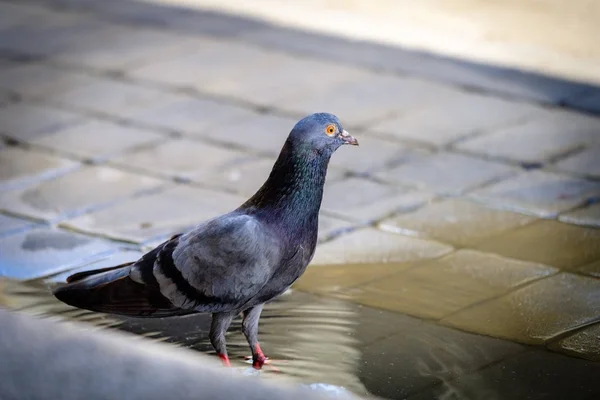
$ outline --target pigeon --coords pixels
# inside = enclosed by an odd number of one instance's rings
[[[258,341],[259,320],[264,304],[285,292],[304,272],[314,255],[317,242],[319,213],[329,161],[334,152],[342,145],[358,145],[358,141],[345,130],[337,116],[327,113],[316,113],[303,118],[292,129],[266,181],[255,194],[239,207],[228,213],[201,223],[187,232],[175,235],[144,255],[137,261],[112,267],[82,272],[69,276],[66,284],[56,289],[53,294],[62,302],[75,307],[112,314],[140,317],[167,317],[198,313],[212,313],[209,340],[225,366],[231,366],[226,347],[225,335],[234,317],[242,314],[242,330],[250,346],[253,368],[260,370],[267,361]]]

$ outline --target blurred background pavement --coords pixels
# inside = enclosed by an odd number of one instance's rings
[[[362,144],[359,148],[341,149],[332,159],[321,214],[320,244],[312,266],[290,294],[269,306],[260,332],[272,356],[290,361],[281,371],[306,383],[320,379],[365,394],[414,399],[469,392],[490,398],[596,398],[600,355],[600,91],[598,85],[598,2],[522,1],[339,1],[157,2],[126,0],[4,0],[0,2],[0,272],[0,301],[7,307],[39,315],[56,315],[124,329],[209,352],[205,320],[190,318],[168,323],[125,320],[69,309],[48,296],[48,288],[72,272],[131,261],[175,231],[237,207],[263,183],[293,123],[310,112],[333,111]],[[248,351],[244,343],[233,340],[231,353],[240,360]]]

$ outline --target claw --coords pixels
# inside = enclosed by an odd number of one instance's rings
[[[281,373],[281,372],[277,367],[272,364],[273,362],[280,363],[284,363],[287,361],[285,360],[272,360],[267,357],[262,358],[264,359],[259,359],[255,361],[252,356],[244,356],[244,360],[245,359],[247,363],[251,363],[252,364],[254,369],[259,370],[261,370],[264,365],[266,365],[270,367],[275,373]]]

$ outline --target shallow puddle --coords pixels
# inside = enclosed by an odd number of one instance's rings
[[[306,384],[326,384],[344,388],[359,395],[398,399],[484,399],[525,398],[562,399],[566,393],[583,394],[572,398],[586,398],[598,391],[597,377],[600,372],[600,364],[568,357],[502,340],[462,332],[398,313],[367,307],[348,300],[308,293],[295,289],[266,306],[261,320],[260,337],[262,346],[280,373],[266,365],[260,375],[260,379],[277,379],[281,376]],[[82,321],[97,329],[119,329],[142,335],[152,340],[160,340],[207,354],[214,354],[207,335],[210,322],[208,314],[164,319],[141,319],[110,316],[72,308],[56,300],[50,293],[51,287],[64,278],[62,274],[53,278],[24,281],[0,280],[0,306],[40,316]],[[251,366],[244,360],[249,351],[237,319],[228,332],[228,349],[235,369],[247,372]],[[319,279],[319,271],[308,274],[306,282]],[[560,388],[567,385],[568,393]],[[401,271],[406,265],[397,265]]]

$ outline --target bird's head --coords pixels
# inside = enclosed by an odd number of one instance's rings
[[[295,145],[298,145],[304,148],[309,148],[316,151],[331,154],[341,146],[347,144],[354,145],[358,145],[358,141],[346,131],[344,130],[340,121],[335,115],[327,113],[315,113],[304,118],[297,123],[292,130],[289,137]]]

